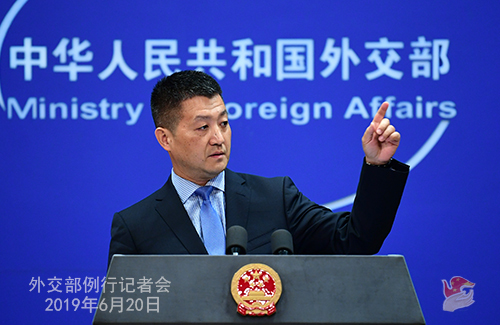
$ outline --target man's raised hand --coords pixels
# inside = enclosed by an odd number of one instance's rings
[[[385,118],[384,117],[389,106],[388,102],[384,102],[380,107],[373,120],[366,130],[362,138],[362,144],[367,163],[375,165],[382,165],[388,163],[393,156],[399,145],[401,136],[390,123],[389,119]]]

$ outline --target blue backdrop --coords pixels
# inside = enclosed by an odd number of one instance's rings
[[[163,185],[172,169],[167,154],[156,142],[149,104],[149,95],[157,79],[179,69],[203,69],[221,82],[234,136],[230,169],[268,176],[289,175],[309,198],[337,210],[350,209],[363,157],[360,139],[375,109],[385,100],[391,102],[390,119],[403,136],[396,158],[409,163],[412,169],[394,227],[379,254],[404,254],[428,324],[493,324],[500,318],[493,284],[499,273],[498,211],[499,179],[498,89],[499,1],[242,1],[4,1],[0,3],[0,150],[1,286],[0,306],[2,323],[44,324],[90,323],[106,270],[110,224],[113,213],[131,205]],[[452,312],[443,311],[443,283],[458,275],[474,283],[474,304]]]

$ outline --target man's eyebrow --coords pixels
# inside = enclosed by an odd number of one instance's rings
[[[207,120],[211,119],[211,116],[209,115],[198,115],[193,119],[196,120]],[[224,109],[219,115],[218,117],[220,118],[221,117],[229,115],[227,109]]]

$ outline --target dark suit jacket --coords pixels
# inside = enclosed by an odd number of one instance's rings
[[[409,166],[393,160],[388,168],[384,168],[363,164],[355,201],[351,212],[336,213],[309,200],[299,191],[289,177],[266,178],[253,175],[238,173],[226,169],[225,191],[226,199],[226,226],[240,225],[248,231],[247,254],[271,254],[271,233],[278,229],[287,229],[293,235],[295,254],[374,254],[378,252],[385,238],[390,232],[408,175]],[[140,202],[114,215],[112,223],[109,262],[114,254],[207,254],[205,247],[192,224],[172,183],[170,177],[164,186]]]

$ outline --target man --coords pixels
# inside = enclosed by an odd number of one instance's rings
[[[205,73],[196,71],[182,71],[160,80],[152,91],[151,104],[153,117],[156,127],[155,134],[159,143],[169,154],[173,167],[171,175],[165,185],[147,198],[114,215],[112,224],[109,262],[114,254],[219,254],[223,254],[225,230],[234,225],[239,225],[248,230],[247,254],[271,254],[270,240],[272,232],[278,229],[287,229],[293,235],[295,254],[376,254],[391,229],[407,178],[410,167],[392,159],[400,141],[400,135],[384,116],[388,106],[387,102],[383,104],[362,137],[362,143],[365,155],[356,197],[351,213],[336,213],[311,201],[299,192],[289,177],[267,178],[234,172],[226,168],[229,160],[231,147],[231,130],[220,87],[214,79]]]

